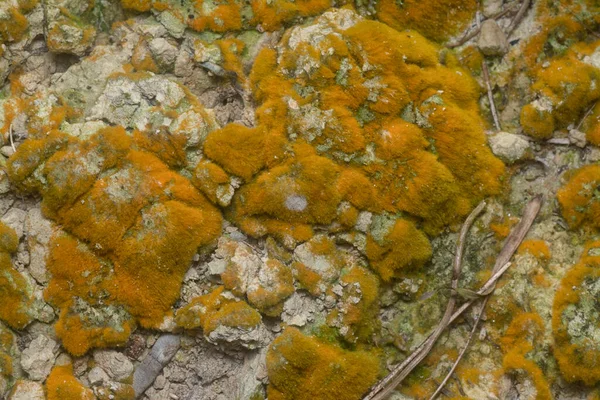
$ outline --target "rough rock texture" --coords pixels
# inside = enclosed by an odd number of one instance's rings
[[[0,398],[55,399],[358,399],[427,336],[441,317],[446,302],[458,230],[467,213],[483,198],[488,204],[468,235],[459,292],[467,296],[485,281],[507,235],[531,196],[543,194],[544,207],[489,301],[470,348],[443,393],[454,399],[594,399],[598,397],[600,342],[598,329],[600,193],[600,44],[594,34],[600,26],[600,8],[596,0],[533,1],[517,25],[511,26],[522,2],[490,0],[269,1],[0,0]],[[472,311],[448,329],[430,355],[391,397],[397,400],[428,398],[447,372],[472,327]],[[489,68],[489,86],[502,129],[491,132],[492,113],[481,63]],[[458,47],[453,46],[480,24],[482,31]]]

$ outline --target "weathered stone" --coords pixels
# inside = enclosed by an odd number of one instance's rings
[[[502,56],[508,51],[509,45],[505,34],[498,25],[495,20],[489,19],[484,22],[481,26],[481,31],[478,43],[478,47],[483,54],[487,56]]]
[[[129,377],[133,371],[133,365],[129,359],[122,353],[112,350],[95,350],[93,356],[98,366],[100,366],[113,380],[121,381]]]
[[[40,209],[33,208],[28,211],[25,223],[25,231],[26,229],[30,256],[29,271],[31,275],[38,283],[43,284],[48,282],[49,277],[46,268],[46,259],[48,252],[48,244],[53,231],[51,222],[43,216]]]
[[[0,219],[2,222],[11,228],[15,231],[19,239],[23,237],[24,231],[24,223],[27,215],[26,211],[16,208],[12,208],[5,213]]]
[[[13,387],[13,388],[8,397],[8,400],[45,400],[44,390],[43,386],[40,382],[25,380],[18,380]]]
[[[582,132],[577,129],[571,129],[568,136],[570,143],[578,147],[583,148],[587,145],[587,141],[586,134]]]
[[[505,132],[500,132],[496,134],[489,136],[489,144],[493,153],[507,163],[512,163],[524,159],[531,151],[531,147],[528,141],[522,137],[517,135]]]
[[[42,335],[36,337],[22,353],[21,358],[21,366],[28,375],[30,379],[37,381],[42,381],[46,379],[51,370],[58,353],[59,347],[58,343],[49,337]]]
[[[164,367],[176,353],[180,345],[180,336],[167,334],[158,338],[150,352],[137,367],[133,375],[133,387],[135,392],[136,398],[141,396],[153,383],[156,378]]]

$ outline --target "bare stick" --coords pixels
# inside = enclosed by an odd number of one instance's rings
[[[9,126],[9,137],[11,146],[14,152],[16,152],[16,150],[13,139],[12,124],[12,122]]]
[[[506,241],[504,246],[499,255],[492,271],[492,276],[480,289],[477,293],[480,296],[486,296],[494,290],[496,282],[511,265],[509,261],[529,230],[541,207],[542,201],[541,196],[535,196],[527,205],[524,211],[522,219],[512,231]],[[389,375],[372,388],[370,392],[362,400],[382,400],[394,390],[397,386],[427,354],[437,339],[434,335],[440,328],[441,325],[419,345],[415,349],[410,356],[399,365],[393,369]],[[476,300],[475,299],[465,302],[457,311],[456,310],[446,322],[442,329],[443,330],[464,313]]]
[[[485,297],[481,305],[480,310],[477,315],[470,333],[466,343],[462,349],[454,363],[442,382],[441,382],[436,390],[429,400],[434,400],[438,396],[445,386],[449,379],[450,379],[467,350],[473,338],[483,314],[485,307],[490,296]]]
[[[577,126],[576,129],[579,130],[587,118],[592,112],[598,103],[598,101],[597,99],[594,103],[587,111]]]
[[[481,30],[480,23],[475,29],[475,30],[469,33],[465,33],[461,39],[454,43],[447,44],[446,47],[451,49],[460,46],[479,34]],[[494,15],[489,18],[490,19],[496,20],[501,18],[513,11],[513,7],[509,7],[509,8]]]
[[[507,39],[511,35],[524,17],[529,6],[531,2],[531,0],[524,0],[520,8],[508,29],[507,35]]]
[[[503,261],[511,258],[529,230],[541,207],[542,199],[538,196],[529,202],[519,223],[511,233],[498,257],[493,270],[495,276],[499,271],[506,270],[509,264],[508,260],[504,266],[501,266]],[[486,288],[482,288],[480,295],[485,296],[477,315],[472,329],[465,345],[461,351],[447,375],[429,400],[434,400],[442,390],[454,372],[466,352],[479,324],[490,296],[495,287],[495,282]]]
[[[456,252],[453,264],[452,287],[453,290],[447,304],[446,309],[441,321],[435,330],[417,350],[412,353],[401,365],[395,368],[387,377],[374,387],[371,391],[365,398],[365,400],[371,399],[376,400],[383,399],[393,391],[402,381],[427,355],[447,325],[453,314],[456,303],[456,291],[462,267],[462,259],[464,252],[464,247],[466,240],[466,236],[472,224],[485,207],[486,203],[483,200],[471,213],[464,222],[458,239]]]
[[[488,97],[490,105],[490,109],[493,117],[495,127],[497,131],[501,131],[501,128],[495,104],[493,97],[493,93],[490,81],[490,77],[488,68],[486,63],[484,59],[482,62],[482,69],[483,75],[487,90]]]

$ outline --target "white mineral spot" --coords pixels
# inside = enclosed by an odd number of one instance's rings
[[[286,208],[290,210],[291,211],[295,211],[300,212],[304,211],[307,205],[307,201],[305,197],[300,195],[295,195],[295,194],[287,197],[285,203]]]

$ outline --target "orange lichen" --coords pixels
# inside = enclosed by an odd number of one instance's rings
[[[598,252],[598,242],[587,246],[585,251],[579,263],[573,266],[562,279],[555,295],[552,311],[552,330],[555,344],[553,348],[555,357],[563,377],[570,382],[581,382],[591,386],[600,381],[600,366],[597,362],[600,358],[600,347],[595,336],[598,324],[597,305],[599,293],[600,271],[600,258]],[[569,326],[577,323],[578,328],[574,329]]]
[[[542,319],[538,314],[532,313],[521,313],[513,319],[504,336],[499,340],[504,353],[503,366],[505,373],[512,372],[518,373],[523,371],[534,385],[536,390],[536,399],[539,400],[551,399],[552,397],[549,384],[542,370],[538,364],[526,356],[534,350],[535,344],[543,337],[544,331],[544,323]]]
[[[277,260],[273,259],[268,259],[264,264],[259,273],[257,282],[249,287],[247,291],[248,302],[267,316],[277,316],[283,311],[283,301],[295,291],[293,283],[293,278],[291,270],[286,266]]]
[[[305,17],[317,15],[331,7],[332,2],[328,0],[300,0],[296,1],[284,0],[277,0],[273,1],[265,0],[251,0],[252,11],[254,16],[252,23],[260,26],[263,30],[271,31],[279,29],[284,25],[301,17]]]
[[[562,215],[571,228],[582,227],[600,228],[600,166],[596,165],[588,165],[574,171],[569,178],[567,182],[557,193],[557,198],[561,206]]]
[[[436,41],[444,41],[453,35],[461,32],[472,19],[477,9],[478,3],[474,0],[439,0],[424,2],[416,0],[405,0],[400,2],[393,0],[380,0],[377,4],[377,18],[394,28],[400,30],[407,29],[413,29],[427,37]]]
[[[55,236],[50,244],[51,253],[48,267],[53,277],[46,294],[48,300],[62,310],[57,330],[66,347],[76,355],[104,341],[110,345],[125,341],[136,321],[145,327],[158,327],[179,296],[181,281],[198,247],[208,244],[218,236],[221,226],[221,214],[183,177],[172,170],[151,151],[171,163],[172,156],[165,144],[174,138],[161,139],[159,135],[145,136],[140,133],[132,140],[121,127],[104,128],[83,142],[57,132],[44,139],[26,141],[9,161],[8,170],[10,178],[21,187],[41,193],[43,212],[74,237]],[[95,322],[73,313],[74,307],[94,309],[103,316],[103,307],[115,307],[120,311],[118,321],[106,320]],[[90,284],[95,285],[96,290],[88,290]],[[74,251],[62,251],[67,246]]]
[[[271,345],[267,353],[267,368],[269,380],[268,397],[273,400],[306,400],[311,399],[334,400],[343,399],[347,400],[360,399],[370,386],[376,382],[379,371],[379,363],[373,353],[362,351],[346,351],[334,345],[323,343],[314,337],[306,336],[294,328],[287,328]]]
[[[8,8],[8,14],[6,18],[0,19],[0,38],[2,38],[4,42],[15,42],[20,40],[23,36],[27,30],[29,25],[27,19],[21,12],[18,8],[14,7]]]
[[[11,255],[16,252],[18,244],[18,239],[16,233],[11,228],[0,222],[0,319],[15,329],[24,329],[33,319],[30,310],[33,302],[32,289],[24,277],[12,266]]]
[[[135,47],[131,59],[131,63],[136,71],[147,71],[157,73],[159,69],[151,53],[148,48],[145,39],[141,39]]]
[[[551,255],[550,250],[545,240],[532,239],[527,240],[523,241],[518,250],[518,254],[523,254],[528,253],[539,259],[543,261],[548,261]]]
[[[46,381],[46,391],[48,400],[95,400],[96,398],[91,389],[86,387],[74,377],[72,364],[54,366]]]
[[[231,217],[247,233],[253,236],[273,234],[272,227],[307,225],[327,225],[332,230],[350,230],[360,211],[397,214],[408,213],[415,217],[414,231],[420,228],[431,234],[466,215],[473,204],[487,195],[499,192],[504,167],[487,149],[477,106],[479,88],[462,70],[439,63],[438,49],[416,32],[398,32],[379,22],[363,20],[348,8],[326,12],[311,25],[296,27],[285,33],[278,52],[268,48],[259,54],[249,77],[258,104],[256,129],[233,124],[209,134],[205,144],[205,154],[226,171],[243,177],[246,182],[234,195]],[[422,234],[417,236],[418,264],[428,255]],[[319,41],[311,41],[310,34],[316,25],[329,33]],[[387,277],[397,266],[387,266]],[[289,235],[282,235],[291,243]]]
[[[194,298],[189,304],[177,311],[175,318],[176,323],[181,327],[188,329],[193,329],[202,328],[205,335],[208,335],[220,326],[246,329],[250,329],[254,328],[261,323],[262,319],[259,313],[243,301],[237,300],[224,294],[224,287],[221,286],[206,295]]]
[[[384,280],[389,280],[396,275],[407,269],[417,268],[424,264],[430,257],[432,251],[427,237],[420,231],[416,227],[412,222],[402,219],[398,219],[390,230],[383,238],[379,240],[371,235],[367,236],[367,243],[366,252],[367,256],[371,261],[371,267],[375,269]]]

